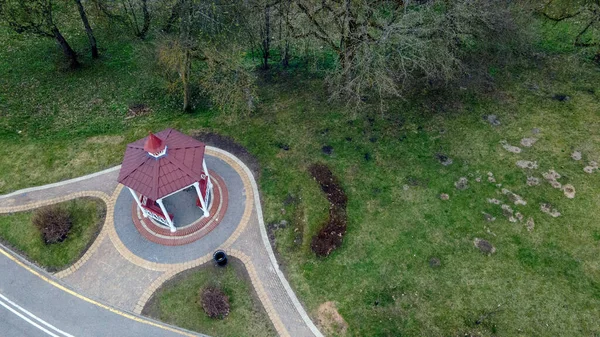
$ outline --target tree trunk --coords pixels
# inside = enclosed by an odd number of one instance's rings
[[[270,56],[270,41],[271,37],[270,35],[271,31],[270,22],[270,7],[267,3],[267,5],[265,5],[265,33],[263,39],[263,48],[262,52],[263,56],[263,69],[268,69],[269,67],[268,61]]]
[[[57,42],[62,49],[64,54],[67,59],[69,63],[69,68],[74,69],[80,66],[80,64],[77,59],[77,55],[60,32],[56,26],[52,26],[52,32]]]
[[[142,28],[138,35],[141,39],[144,39],[149,29],[150,25],[150,14],[148,10],[147,4],[147,0],[141,0],[142,5],[143,19],[144,19]]]
[[[163,29],[164,32],[169,33],[172,29],[172,28],[180,14],[181,9],[183,2],[183,0],[178,0],[172,7],[170,16],[165,25]]]
[[[51,32],[54,37],[61,48],[69,64],[69,69],[75,69],[80,65],[77,59],[77,53],[73,50],[64,37],[60,32],[57,26],[53,23],[52,7],[50,2],[48,0],[46,8],[44,7],[43,11],[45,18],[46,24],[51,28]]]
[[[183,111],[191,111],[190,102],[190,98],[191,94],[190,89],[190,83],[189,85],[190,79],[189,79],[191,72],[191,54],[189,50],[190,49],[186,49],[184,53],[183,67],[181,77],[183,88]]]
[[[81,0],[75,0],[76,4],[77,4],[80,15],[86,31],[91,49],[92,58],[98,58],[98,55],[99,56],[95,37],[94,36],[92,29],[90,25],[86,14],[83,6],[81,2]]]

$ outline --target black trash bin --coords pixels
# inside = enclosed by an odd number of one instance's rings
[[[214,261],[216,262],[218,266],[222,266],[221,267],[226,265],[228,261],[227,262],[227,257],[226,253],[222,250],[218,250],[214,252],[213,257]]]

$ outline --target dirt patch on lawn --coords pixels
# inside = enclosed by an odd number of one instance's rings
[[[236,142],[232,138],[211,132],[201,131],[191,132],[192,137],[208,145],[216,147],[231,153],[233,154],[246,164],[252,172],[256,180],[258,180],[260,176],[260,166],[258,160],[244,147]]]
[[[309,172],[315,179],[319,183],[322,190],[330,203],[329,212],[329,219],[317,235],[313,237],[311,245],[312,250],[319,256],[327,256],[335,249],[341,245],[346,230],[347,222],[346,205],[347,207],[347,196],[336,178],[328,167],[322,164],[314,164],[309,167]]]
[[[86,142],[90,144],[112,145],[117,145],[123,142],[125,137],[121,136],[95,136],[87,139]]]
[[[339,336],[345,336],[348,328],[348,324],[341,315],[340,315],[334,302],[329,301],[323,303],[319,306],[317,315],[318,323],[325,335],[330,336],[330,335]]]
[[[150,107],[143,103],[135,103],[129,105],[128,108],[126,119],[132,118],[145,115],[152,113],[152,109]]]

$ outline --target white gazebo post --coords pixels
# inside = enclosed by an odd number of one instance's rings
[[[208,209],[207,211],[206,203],[203,196],[202,196],[199,184],[199,182],[195,182],[193,185],[195,188],[197,192],[204,214],[204,215],[206,218],[209,214]],[[208,188],[207,191],[208,193]]]
[[[156,201],[160,207],[170,228],[171,232],[175,232],[176,231],[176,227],[174,226],[172,221],[163,203],[162,198],[157,200]]]
[[[139,198],[134,190],[128,187],[128,188],[137,204],[144,217],[147,217],[146,211],[143,208],[139,199]]]
[[[209,172],[206,165],[205,159],[203,157],[203,169],[207,177],[207,198],[210,190],[210,193],[212,193],[213,185],[210,178]],[[208,198],[207,199],[208,202]]]

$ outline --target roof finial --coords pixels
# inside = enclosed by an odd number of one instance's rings
[[[151,132],[149,132],[149,136],[148,136],[144,145],[144,150],[154,157],[157,158],[165,154],[166,154],[166,145],[164,141],[160,138],[155,135]]]

